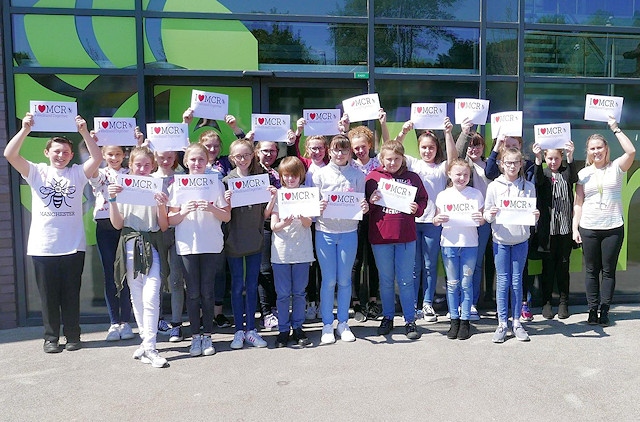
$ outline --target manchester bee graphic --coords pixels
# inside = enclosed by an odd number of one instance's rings
[[[76,190],[76,186],[68,186],[68,182],[64,182],[63,180],[58,181],[53,178],[51,185],[51,187],[41,186],[39,190],[42,195],[42,200],[50,199],[46,206],[47,208],[52,202],[55,208],[60,208],[63,202],[68,207],[70,207],[66,200],[67,198],[72,199]]]

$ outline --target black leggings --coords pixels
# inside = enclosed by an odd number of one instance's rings
[[[220,260],[222,259],[222,254],[208,253],[203,254],[181,255],[184,271],[184,276],[186,283],[187,301],[186,301],[189,320],[193,335],[198,334],[200,325],[200,313],[202,310],[202,322],[204,333],[209,334],[213,333],[214,305],[214,287],[216,275],[216,271],[222,267]]]
[[[585,285],[587,302],[590,310],[597,309],[599,305],[609,306],[612,300],[615,288],[615,275],[618,258],[622,245],[624,237],[624,225],[613,229],[601,230],[595,230],[585,229],[581,227],[579,229],[583,244],[583,251],[585,271]],[[600,273],[602,273],[602,281],[600,284]]]

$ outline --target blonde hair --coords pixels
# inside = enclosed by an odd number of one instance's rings
[[[305,150],[304,157],[310,157],[309,150],[309,143],[312,141],[317,141],[315,140],[321,141],[325,149],[325,154],[324,158],[326,159],[328,156],[328,143],[326,137],[319,135],[315,135],[308,137],[305,142]]]
[[[200,143],[191,143],[186,149],[184,154],[183,161],[183,162],[186,168],[187,164],[187,161],[190,154],[194,151],[198,151],[204,153],[204,154],[208,163],[209,159],[209,152],[207,148],[203,145]]]
[[[156,164],[157,166],[157,158],[159,153],[172,153],[174,156],[174,162],[172,166],[171,167],[174,171],[178,166],[178,156],[176,151],[165,151],[157,152],[157,150],[154,154]],[[129,160],[132,161],[134,160]]]
[[[145,156],[150,159],[152,165],[154,170],[157,168],[157,163],[155,158],[155,154],[149,148],[145,146],[137,146],[130,151],[129,158],[129,163],[133,163],[138,156]]]
[[[396,173],[401,173],[407,169],[404,147],[402,143],[398,141],[394,140],[389,140],[391,141],[384,142],[381,147],[380,152],[380,156],[381,160],[385,158],[385,153],[389,152],[398,155],[402,156],[402,164]]]
[[[606,150],[605,157],[605,165],[608,165],[610,161],[610,151],[607,140],[605,139],[603,135],[599,134],[593,134],[587,139],[586,144],[587,154],[586,152],[585,166],[593,165],[593,160],[588,153],[588,149],[590,141],[594,140],[598,141],[602,141],[604,145]]]
[[[238,139],[232,142],[229,148],[229,155],[231,163],[236,167],[235,157],[235,150],[242,147],[246,147],[252,154],[252,161],[249,167],[249,174],[253,175],[262,173],[262,167],[260,166],[258,158],[252,142],[248,139],[244,138],[242,139]]]

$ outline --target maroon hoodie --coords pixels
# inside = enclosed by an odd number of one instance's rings
[[[397,174],[392,174],[383,169],[383,167],[379,167],[369,173],[366,178],[365,197],[369,200],[370,196],[378,187],[379,180],[384,179],[391,179],[404,184],[417,187],[417,191],[415,201],[418,205],[418,209],[414,215],[407,214],[371,203],[369,213],[369,240],[371,244],[407,243],[417,240],[415,218],[422,215],[427,205],[428,195],[420,178],[417,174],[406,169],[401,169]]]

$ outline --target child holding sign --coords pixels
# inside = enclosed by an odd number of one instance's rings
[[[542,316],[550,320],[554,316],[551,303],[553,288],[556,281],[560,299],[558,309],[558,319],[565,319],[569,317],[568,302],[570,276],[569,271],[570,257],[573,247],[572,225],[573,207],[573,186],[578,180],[573,157],[574,145],[570,141],[566,146],[566,152],[567,166],[563,165],[562,161],[563,151],[559,149],[550,149],[543,152],[537,142],[533,146],[535,161],[536,175],[535,180],[540,218],[537,228],[539,248],[543,249],[542,258],[542,274],[540,278],[543,300]],[[543,154],[547,167],[543,169],[542,162]]]
[[[485,203],[484,217],[487,222],[491,223],[494,245],[494,256],[497,276],[496,291],[497,312],[499,325],[493,336],[493,343],[503,343],[507,334],[509,298],[511,292],[512,318],[512,326],[515,337],[521,341],[529,341],[529,337],[526,331],[522,326],[519,318],[522,310],[522,284],[523,272],[527,256],[530,227],[526,225],[510,224],[498,224],[495,219],[499,212],[498,201],[502,198],[513,198],[524,197],[535,198],[535,186],[531,182],[524,180],[523,167],[524,160],[521,151],[513,147],[504,151],[501,162],[503,174],[488,185]],[[540,213],[535,208],[533,212],[536,222]],[[508,199],[499,201],[509,203]]]
[[[218,185],[208,189],[217,189],[217,196],[214,201],[200,200],[193,200],[182,204],[172,203],[169,212],[168,222],[175,227],[175,247],[182,261],[186,283],[187,301],[187,309],[192,335],[192,340],[189,352],[191,356],[211,355],[215,353],[211,338],[214,316],[214,283],[216,272],[224,267],[219,263],[223,258],[221,254],[224,243],[224,239],[221,227],[222,223],[230,220],[230,206],[224,199],[224,187],[221,181],[215,179]],[[205,173],[209,161],[207,148],[200,144],[192,144],[185,150],[184,163],[191,175],[200,175]],[[200,319],[202,314],[203,333],[199,335]]]
[[[165,358],[161,357],[156,349],[156,339],[160,308],[159,304],[161,280],[161,274],[166,274],[168,270],[167,256],[162,234],[168,227],[166,204],[169,196],[162,191],[154,195],[157,205],[150,206],[119,203],[109,208],[111,222],[114,228],[122,230],[114,266],[116,283],[119,291],[123,288],[125,277],[130,289],[132,306],[142,343],[134,353],[133,358],[161,369],[167,362]],[[150,176],[155,164],[154,155],[147,147],[138,147],[133,149],[130,155],[130,173],[137,176]],[[110,206],[117,201],[117,195],[124,190],[120,184],[109,184],[108,190]]]
[[[270,202],[236,207],[231,208],[231,219],[227,226],[227,230],[225,238],[225,249],[231,273],[231,300],[236,331],[230,347],[234,349],[241,349],[245,341],[255,347],[266,347],[267,343],[257,332],[255,326],[255,313],[257,301],[257,287],[264,239],[263,235],[265,219],[270,216],[275,202],[276,189],[271,185],[267,188],[271,194]],[[230,146],[230,156],[235,167],[222,181],[227,185],[239,182],[241,178],[264,173],[253,148],[252,142],[246,139],[234,141]],[[225,190],[225,200],[231,204],[232,190]]]
[[[31,187],[32,209],[27,254],[32,256],[37,284],[42,304],[42,314],[44,329],[44,340],[43,349],[45,353],[57,353],[62,351],[59,342],[61,320],[64,325],[63,330],[66,341],[65,350],[74,351],[82,347],[80,339],[80,289],[86,247],[84,227],[82,219],[82,191],[89,178],[97,171],[101,161],[99,148],[87,129],[86,121],[77,115],[75,122],[78,130],[85,142],[91,157],[82,165],[77,164],[67,167],[74,156],[72,142],[65,137],[54,137],[47,141],[44,152],[50,164],[32,163],[20,155],[20,149],[36,122],[32,114],[28,112],[23,120],[21,130],[9,141],[4,150],[4,157],[21,175]]]
[[[289,343],[290,330],[293,329],[293,342],[300,346],[308,346],[310,342],[302,329],[302,325],[305,319],[305,291],[308,281],[310,264],[314,260],[311,231],[312,218],[300,216],[280,216],[278,204],[276,204],[272,212],[270,224],[272,232],[271,260],[277,297],[278,325],[279,332],[275,344],[276,348],[284,347]],[[283,187],[290,189],[296,189],[300,187],[305,175],[303,163],[297,157],[285,157],[278,168]],[[291,314],[289,311],[291,304]]]
[[[434,225],[443,226],[440,244],[442,249],[443,262],[447,277],[447,299],[451,322],[447,337],[452,339],[467,340],[470,336],[471,309],[474,295],[473,276],[478,256],[478,233],[477,226],[482,225],[485,221],[482,215],[484,200],[481,192],[475,188],[467,186],[471,175],[471,166],[464,158],[456,158],[449,167],[448,176],[451,181],[452,186],[439,193],[436,199],[436,215],[433,220]],[[469,204],[471,200],[476,207],[469,217],[476,225],[467,224],[445,224],[450,221],[454,207],[460,206],[465,210]]]
[[[337,316],[338,320],[337,333],[341,340],[347,342],[355,341],[355,337],[348,326],[349,306],[351,294],[351,271],[354,263],[357,246],[357,231],[358,221],[345,219],[326,219],[319,216],[316,222],[316,250],[323,278],[320,294],[321,298],[321,311],[323,324],[321,344],[335,343],[333,324],[334,317],[333,313],[334,293],[337,285]],[[364,193],[365,189],[365,179],[364,174],[350,165],[351,155],[351,145],[349,139],[341,134],[332,138],[330,145],[330,163],[316,172],[313,177],[314,185],[319,188],[320,192],[329,191],[359,192]],[[363,199],[360,206],[365,214],[368,210],[368,203]],[[321,212],[325,209],[328,201],[324,198],[321,202]]]
[[[366,178],[366,195],[371,204],[368,231],[368,241],[371,242],[380,280],[380,290],[383,317],[378,331],[378,335],[388,335],[394,327],[393,319],[395,312],[395,295],[394,280],[396,280],[405,322],[405,333],[408,339],[416,339],[420,337],[415,322],[413,271],[417,234],[415,227],[415,218],[421,216],[427,205],[427,193],[420,178],[417,174],[407,170],[403,145],[397,141],[388,141],[382,145],[380,156],[382,166],[372,171]],[[395,209],[381,206],[376,204],[381,198],[379,185],[380,181],[390,179],[405,185],[418,187],[415,198],[410,204],[411,214],[406,214]]]

